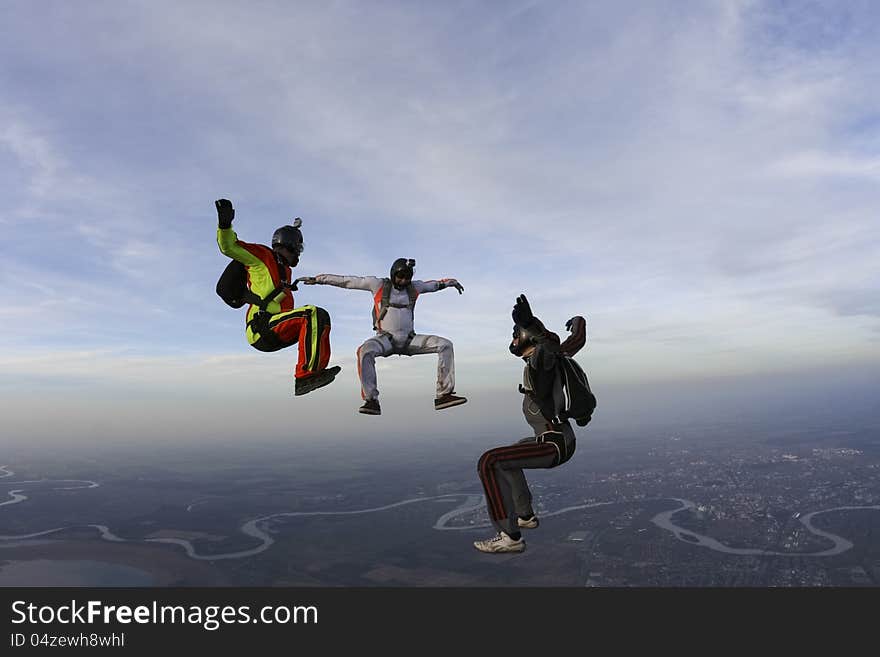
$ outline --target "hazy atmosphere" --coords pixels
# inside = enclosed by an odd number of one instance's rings
[[[314,441],[317,436],[361,442],[391,436],[498,431],[505,439],[528,433],[519,411],[520,363],[507,352],[514,297],[526,292],[536,315],[559,334],[572,314],[588,318],[589,346],[578,355],[600,400],[590,431],[697,416],[733,419],[748,414],[876,409],[880,359],[880,8],[874,2],[301,2],[39,2],[7,0],[0,8],[0,225],[6,246],[0,269],[0,411],[7,445],[101,442],[237,441],[258,431],[262,440]],[[331,363],[344,367],[334,385],[298,399],[292,395],[296,349],[260,354],[244,341],[244,311],[227,308],[213,290],[227,259],[217,250],[215,198],[233,199],[239,238],[267,244],[275,227],[302,216],[305,250],[294,276],[324,273],[385,276],[395,257],[415,258],[417,279],[457,278],[466,288],[422,296],[416,310],[416,330],[448,337],[455,343],[457,391],[471,400],[458,410],[433,411],[435,356],[395,357],[377,363],[383,416],[362,418],[354,350],[371,334],[370,297],[364,292],[300,286],[295,303],[322,305],[333,318]]]

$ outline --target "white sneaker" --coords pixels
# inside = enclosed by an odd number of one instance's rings
[[[509,535],[502,531],[497,535],[490,539],[474,542],[474,547],[480,551],[490,553],[523,552],[525,549],[525,541],[521,538],[517,540],[512,539]]]
[[[527,519],[517,518],[517,523],[519,528],[527,528],[531,529],[539,527],[539,520],[537,516],[533,514],[532,516]]]

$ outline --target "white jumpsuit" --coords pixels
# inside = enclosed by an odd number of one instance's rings
[[[376,327],[376,335],[366,340],[357,350],[358,370],[362,391],[362,398],[366,400],[378,399],[375,363],[375,358],[379,356],[385,357],[395,354],[409,355],[438,353],[436,394],[438,398],[454,391],[455,382],[453,345],[451,341],[439,336],[414,334],[414,312],[407,289],[399,290],[392,285],[387,311]],[[386,279],[371,276],[363,277],[322,274],[315,277],[316,283],[351,289],[366,290],[372,292],[375,312],[378,317],[383,287]],[[424,281],[416,280],[410,282],[417,294],[436,292],[452,284],[454,279]]]

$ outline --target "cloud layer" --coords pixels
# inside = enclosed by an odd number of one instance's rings
[[[591,350],[584,358],[595,378],[620,383],[769,372],[880,361],[880,225],[877,221],[880,136],[877,72],[880,15],[872,2],[723,2],[653,6],[642,3],[332,3],[127,3],[79,7],[13,1],[4,6],[4,37],[0,42],[0,186],[6,257],[0,267],[0,319],[10,327],[0,349],[0,386],[39,378],[31,353],[55,363],[56,380],[96,386],[137,364],[166,384],[171,405],[178,380],[171,362],[242,363],[234,377],[287,376],[280,359],[250,352],[242,345],[242,318],[224,307],[212,290],[224,263],[214,244],[214,198],[228,196],[237,206],[236,230],[247,241],[266,241],[275,227],[296,215],[305,218],[306,249],[299,273],[384,274],[394,257],[416,257],[421,278],[458,277],[467,287],[463,297],[448,290],[419,301],[417,329],[453,338],[460,362],[471,358],[477,390],[509,375],[504,352],[514,295],[526,291],[539,315],[557,330],[574,313],[590,318]],[[334,353],[347,360],[370,331],[368,295],[327,288],[303,288],[296,299],[325,306],[334,315]],[[103,365],[81,379],[78,354],[98,354]]]

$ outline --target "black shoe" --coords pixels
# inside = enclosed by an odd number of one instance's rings
[[[301,396],[326,385],[332,382],[337,374],[341,371],[341,366],[336,366],[319,371],[311,376],[296,379],[294,396]]]
[[[367,399],[364,403],[358,410],[359,413],[367,414],[372,415],[381,415],[381,409],[378,400],[372,399]]]
[[[438,398],[435,398],[434,402],[435,410],[439,410],[463,404],[467,402],[467,399],[463,397],[457,396],[453,392],[444,395]]]

